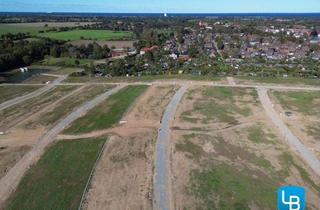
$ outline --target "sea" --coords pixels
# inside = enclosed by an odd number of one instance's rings
[[[19,16],[30,15],[47,15],[70,16],[83,16],[118,17],[164,17],[162,16],[171,17],[320,17],[320,13],[86,13],[64,12],[54,12],[50,13],[30,12],[0,12],[0,15],[15,15]]]

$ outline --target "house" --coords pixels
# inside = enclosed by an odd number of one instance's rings
[[[140,55],[143,55],[147,52],[149,52],[159,48],[159,46],[155,45],[151,46],[153,47],[145,47],[140,50]]]
[[[112,49],[112,53],[111,51],[112,57],[120,57],[127,56],[128,53],[123,49],[121,48],[119,49]]]

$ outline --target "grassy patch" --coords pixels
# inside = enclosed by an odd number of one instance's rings
[[[204,154],[205,153],[201,146],[198,145],[192,142],[190,138],[195,135],[187,135],[189,136],[184,136],[185,139],[184,140],[182,143],[178,143],[175,145],[176,151],[183,152],[189,155],[190,155],[190,157],[194,158],[197,160],[199,160]]]
[[[36,90],[36,89],[41,88],[38,86],[0,86],[0,103],[2,103],[8,100],[12,99],[16,97],[18,97]]]
[[[316,85],[314,86],[320,85],[320,80],[318,79],[312,79],[300,78],[290,77],[286,78],[280,77],[237,77],[238,81],[239,79],[241,83],[246,81],[253,82],[269,83],[280,84],[290,84],[295,85],[299,84],[304,85]]]
[[[22,103],[12,106],[0,111],[0,126],[6,126],[11,123],[18,119],[19,117],[31,115],[31,114],[41,110],[43,108],[49,105],[60,98],[66,95],[77,88],[79,87],[75,86],[58,86],[53,89],[46,92],[36,97],[29,99],[23,103]]]
[[[284,168],[284,171],[281,172],[284,174],[290,171],[290,167],[295,167],[298,171],[301,177],[305,182],[309,183],[312,187],[318,191],[320,191],[320,186],[319,186],[311,179],[309,174],[303,167],[296,163],[296,162],[290,154],[286,152],[285,152],[281,155],[280,159],[281,157],[282,164]]]
[[[320,103],[320,92],[318,91],[309,92],[299,91],[292,91],[286,92],[274,91],[273,93],[279,101],[283,108],[285,109],[294,110],[306,115],[320,115],[320,109],[318,108]]]
[[[307,128],[307,131],[308,135],[313,136],[316,140],[320,135],[320,124],[318,123],[312,126],[308,126]]]
[[[51,81],[50,82],[56,79],[57,79],[57,77],[45,75],[35,75],[28,79],[23,81],[23,83],[30,84],[43,84],[47,82],[47,81]]]
[[[0,36],[4,34],[10,33],[14,34],[21,33],[30,33],[30,35],[34,35],[38,34],[39,31],[48,29],[49,28],[45,28],[43,24],[43,26],[34,26],[19,24],[0,24]]]
[[[248,139],[253,142],[256,143],[264,143],[266,144],[271,143],[273,142],[273,138],[276,136],[270,133],[266,133],[263,129],[261,125],[254,125],[256,126],[252,126],[247,129],[248,135]]]
[[[148,86],[142,85],[138,86],[128,86],[116,93],[111,96],[103,102],[95,107],[91,110],[84,116],[78,119],[69,127],[65,130],[65,133],[72,134],[83,133],[90,132],[96,130],[109,128],[119,121],[125,112],[135,99],[146,90]]]
[[[70,77],[65,80],[67,82],[76,82],[74,83],[81,82],[150,82],[158,80],[177,80],[175,79],[184,80],[205,81],[220,81],[223,79],[220,77],[198,76],[195,76],[187,74],[182,74],[184,75],[155,75],[136,77],[116,77],[108,78],[102,77],[96,78],[92,78],[88,76],[80,77]]]
[[[81,198],[82,193],[96,159],[105,141],[102,137],[95,139],[91,139],[67,141],[60,141],[49,148],[41,158],[38,163],[31,168],[23,178],[14,194],[10,197],[8,204],[7,209],[77,209]]]
[[[236,115],[247,116],[251,115],[251,109],[247,105],[246,101],[241,101],[236,97],[250,96],[253,90],[236,89],[232,88],[220,87],[207,87],[202,91],[203,98],[195,102],[193,110],[189,110],[181,114],[184,119],[192,119],[191,115],[195,112],[199,113],[204,117],[203,122],[206,123],[210,121],[216,121],[234,124],[238,123],[237,122]]]
[[[106,40],[127,39],[132,37],[132,32],[122,31],[101,30],[70,30],[72,31],[56,32],[49,32],[47,33],[39,34],[39,36],[53,39],[62,40],[80,40],[81,38],[85,39]]]
[[[237,167],[222,163],[211,165],[205,169],[201,170],[196,170],[191,173],[191,183],[190,190],[193,195],[201,200],[201,205],[198,209],[208,210],[217,209],[236,209],[241,210],[246,209],[250,209],[250,204],[253,203],[262,209],[276,209],[276,188],[278,187],[278,183],[271,181],[266,177],[260,178],[252,176],[252,172],[248,169],[244,169],[242,170]]]
[[[91,59],[77,59],[66,57],[56,58],[52,57],[48,57],[41,61],[41,64],[45,65],[54,66],[70,66],[68,67],[76,66],[76,60],[79,61],[79,65],[81,66],[89,64],[95,60]]]
[[[78,106],[89,100],[90,100],[95,96],[104,92],[110,89],[112,87],[108,85],[93,85],[88,87],[87,87],[80,92],[73,95],[63,100],[56,106],[52,109],[50,109],[41,114],[37,119],[33,119],[32,121],[27,122],[26,126],[30,128],[34,127],[35,125],[39,125],[46,126],[52,124],[56,122],[64,116],[65,116]]]

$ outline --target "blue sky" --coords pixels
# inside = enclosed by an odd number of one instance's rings
[[[141,12],[158,13],[174,13],[228,13],[232,12],[237,13],[262,12],[320,12],[320,0],[0,0],[0,11],[25,12],[106,12],[115,13],[120,12],[137,13]]]

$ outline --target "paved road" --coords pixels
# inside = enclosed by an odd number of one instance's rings
[[[38,96],[47,91],[51,89],[57,85],[67,77],[68,76],[62,76],[58,78],[51,83],[45,86],[30,93],[4,102],[0,104],[0,111],[5,109],[9,107],[23,102],[31,98]]]
[[[307,148],[290,130],[281,119],[274,109],[267,92],[268,90],[265,88],[257,88],[259,97],[262,104],[265,110],[268,115],[272,120],[272,121],[280,131],[285,138],[286,138],[290,145],[291,146],[296,150],[309,166],[319,175],[320,175],[320,162],[312,151]]]
[[[15,166],[11,168],[7,174],[0,180],[0,207],[12,192],[18,185],[21,179],[25,173],[30,167],[32,165],[36,163],[44,152],[46,146],[47,146],[54,141],[56,136],[75,120],[84,114],[88,111],[111,95],[122,89],[126,85],[120,85],[96,97],[92,100],[87,102],[80,107],[76,110],[61,120],[60,120],[58,124],[41,137],[31,150],[21,159],[17,162]]]
[[[166,109],[163,116],[159,131],[156,145],[155,172],[153,183],[153,210],[167,210],[171,209],[171,205],[170,196],[171,192],[170,188],[170,170],[169,155],[170,127],[170,123],[173,117],[179,102],[186,91],[188,87],[186,85],[181,87],[171,100]]]

